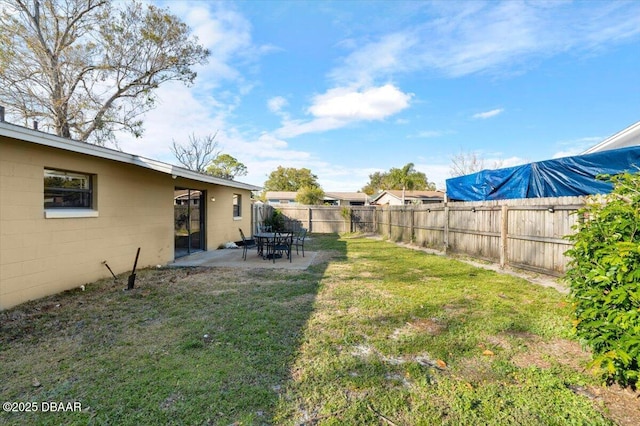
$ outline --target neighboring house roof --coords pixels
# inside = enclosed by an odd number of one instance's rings
[[[371,199],[366,193],[362,192],[325,192],[325,199],[331,199],[349,201],[363,201],[367,202]]]
[[[423,200],[444,201],[444,192],[440,191],[413,191],[405,190],[405,200]],[[372,202],[376,203],[375,202],[381,198],[386,194],[391,196],[400,200],[402,199],[402,190],[385,190],[374,196]]]
[[[368,197],[365,193],[359,192],[325,192],[324,196],[324,200],[330,200],[359,201],[370,201],[370,197]],[[294,191],[267,191],[265,194],[265,198],[268,200],[285,200],[294,201],[298,193]]]
[[[587,154],[609,150],[627,147],[640,145],[640,120],[634,124],[611,136],[594,146],[580,154]]]
[[[297,197],[297,192],[293,191],[267,191],[265,195],[267,200],[293,200]]]
[[[64,150],[142,167],[173,176],[229,187],[250,190],[258,190],[262,187],[244,183],[220,178],[195,172],[190,170],[156,160],[150,159],[116,150],[61,137],[47,133],[0,121],[0,135],[25,142]]]

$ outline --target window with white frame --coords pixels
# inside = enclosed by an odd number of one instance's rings
[[[240,218],[242,215],[242,198],[240,194],[233,194],[233,217],[236,218]]]
[[[91,174],[44,168],[44,209],[93,209],[93,180]]]

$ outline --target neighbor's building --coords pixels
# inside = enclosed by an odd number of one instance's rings
[[[371,202],[371,197],[362,192],[325,192],[322,204],[327,205],[352,206],[360,206],[369,205]],[[266,203],[275,207],[282,205],[295,205],[299,204],[295,200],[297,195],[297,191],[267,191],[265,194]]]
[[[611,136],[599,143],[580,154],[588,154],[610,150],[640,145],[640,121],[639,121]]]
[[[444,192],[440,191],[425,191],[411,190],[413,191],[406,190],[404,193],[404,205],[413,204],[428,204],[444,202]],[[402,205],[403,190],[384,190],[373,197],[372,204],[379,205]]]

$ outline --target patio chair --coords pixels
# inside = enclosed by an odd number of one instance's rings
[[[273,240],[269,241],[267,249],[267,257],[271,257],[274,263],[277,257],[281,257],[285,253],[291,263],[292,261],[291,251],[293,240],[293,233],[276,233]]]
[[[258,224],[257,227],[258,233],[268,232],[272,232],[272,228],[270,225]]]
[[[305,256],[304,251],[304,242],[306,237],[307,231],[305,228],[300,228],[296,236],[293,240],[292,245],[296,247],[296,254],[299,254],[299,250],[301,247],[303,257]]]
[[[247,261],[246,260],[247,256],[247,251],[252,248],[256,248],[257,246],[256,241],[253,239],[247,239],[244,234],[241,228],[239,228],[239,231],[241,235],[243,243],[243,260]]]

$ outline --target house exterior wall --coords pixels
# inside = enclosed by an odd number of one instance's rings
[[[205,209],[206,215],[205,225],[206,227],[206,242],[207,250],[215,250],[221,245],[227,242],[233,242],[241,240],[239,228],[242,228],[246,236],[251,235],[252,223],[252,211],[251,192],[247,190],[208,184],[202,184],[192,183],[196,189],[201,189],[206,191],[206,205]],[[234,194],[241,195],[241,217],[233,217],[233,198]],[[176,179],[180,182],[183,179]],[[211,200],[213,197],[215,201]]]
[[[384,194],[377,200],[377,204],[382,205],[388,205],[386,204],[393,205],[402,205],[401,200],[389,194]]]
[[[267,203],[270,205],[276,206],[281,205],[295,205],[299,204],[294,200],[284,199],[267,199]]]
[[[250,228],[250,191],[223,187],[182,178],[172,179],[171,175],[132,165],[49,147],[42,146],[0,136],[0,311],[23,302],[74,288],[110,275],[103,261],[117,274],[131,270],[137,249],[141,248],[138,268],[168,263],[174,259],[174,190],[177,185],[207,190],[206,249],[214,249],[223,242],[237,239],[237,225]],[[45,167],[94,175],[94,208],[98,213],[97,217],[45,218],[43,176]],[[243,219],[233,220],[232,193],[243,194]],[[215,202],[209,201],[212,196],[216,198]]]

